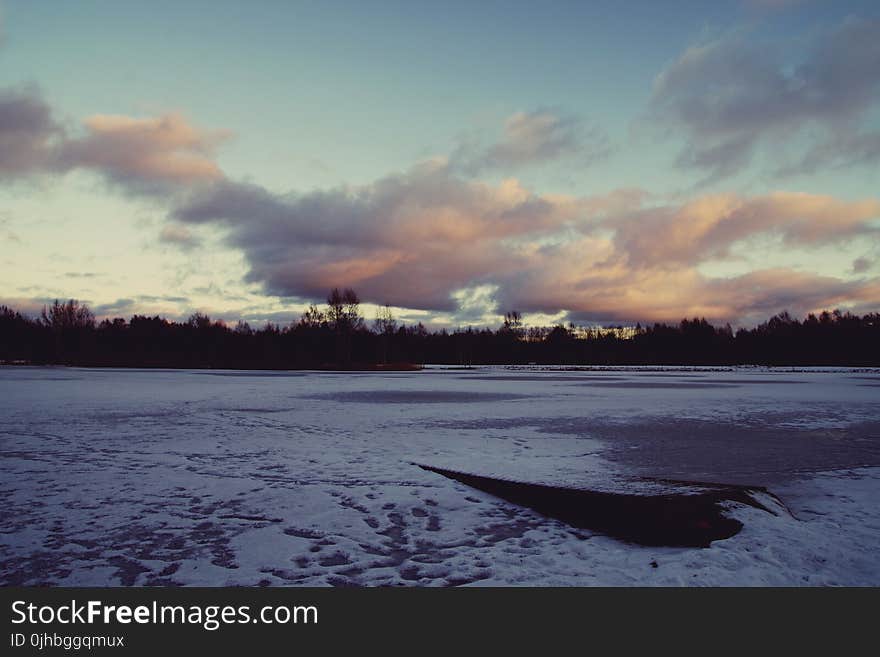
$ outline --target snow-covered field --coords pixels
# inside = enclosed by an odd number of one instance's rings
[[[0,519],[0,584],[107,585],[880,585],[880,373],[867,371],[639,368],[593,371],[533,368],[430,369],[422,372],[377,374],[105,370],[0,367]],[[650,477],[766,485],[792,512],[776,515],[734,504],[728,512],[744,523],[743,531],[706,549],[641,547],[565,525],[417,467],[414,463],[527,481],[624,492],[651,488]]]

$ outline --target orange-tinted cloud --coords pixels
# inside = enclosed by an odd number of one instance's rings
[[[492,275],[502,275],[516,268],[518,258],[513,242],[532,236],[541,236],[564,228],[579,217],[578,199],[534,196],[513,180],[494,186],[457,179],[444,165],[428,163],[357,189],[343,188],[291,198],[276,196],[257,186],[224,182],[196,194],[174,214],[180,222],[213,222],[227,227],[229,243],[243,250],[250,266],[248,280],[262,283],[273,294],[322,298],[330,286],[355,286],[363,297],[415,308],[455,309],[450,292]]]
[[[619,253],[627,258],[632,267],[641,267],[677,263],[697,263],[713,257],[725,256],[732,245],[753,235],[768,233],[780,235],[788,244],[807,245],[841,241],[862,233],[879,232],[869,221],[880,216],[880,199],[869,199],[853,202],[841,201],[828,196],[800,193],[779,192],[753,198],[743,198],[732,194],[705,196],[680,206],[643,209],[628,216],[612,218],[611,223]]]
[[[164,193],[222,179],[223,175],[213,156],[217,146],[229,133],[198,129],[179,114],[167,114],[159,117],[137,118],[122,116],[96,115],[85,120],[79,134],[72,134],[54,119],[51,109],[36,89],[26,88],[0,90],[0,182],[37,174],[57,174],[75,170],[92,170],[129,193]]]
[[[59,149],[57,166],[62,169],[85,168],[97,171],[113,182],[129,189],[149,190],[155,186],[179,186],[218,180],[224,176],[213,158],[214,149],[227,135],[221,132],[206,132],[195,127],[179,114],[169,114],[155,118],[135,118],[124,116],[98,115],[88,118],[84,123],[86,134],[81,137],[67,140]]]
[[[512,180],[494,186],[458,178],[447,166],[424,164],[364,187],[338,189],[297,196],[277,196],[257,186],[224,182],[195,194],[173,214],[180,223],[212,223],[226,230],[228,244],[243,251],[250,268],[247,281],[261,283],[270,294],[319,299],[333,286],[352,286],[367,301],[416,309],[455,312],[462,289],[490,286],[502,307],[551,314],[569,310],[573,317],[626,321],[677,320],[686,315],[736,321],[788,309],[798,311],[839,305],[880,304],[880,285],[876,279],[847,280],[778,268],[761,270],[734,277],[708,277],[697,266],[725,257],[733,246],[758,236],[776,236],[807,250],[876,231],[880,200],[847,202],[825,196],[782,192],[755,197],[728,195],[705,196],[679,206],[647,206],[648,196],[637,190],[620,190],[604,196],[582,198],[533,194]]]
[[[848,307],[877,310],[880,300],[880,279],[850,280],[781,268],[762,269],[731,277],[708,277],[691,267],[632,270],[622,266],[612,267],[600,266],[579,275],[554,276],[545,269],[536,270],[532,277],[522,277],[529,283],[515,292],[514,297],[502,299],[505,308],[518,301],[520,307],[547,312],[562,308],[571,310],[572,319],[624,322],[677,321],[684,317],[705,317],[711,320],[746,325],[756,323],[782,310],[788,310],[798,315],[838,307]]]
[[[177,224],[167,224],[162,229],[159,236],[159,241],[163,243],[177,246],[186,249],[198,246],[199,240],[188,227]]]

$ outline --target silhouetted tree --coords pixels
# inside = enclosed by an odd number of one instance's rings
[[[183,322],[136,315],[128,321],[121,318],[106,319],[97,324],[89,308],[75,301],[55,302],[33,319],[0,305],[0,361],[94,366],[268,368],[325,367],[334,360],[341,368],[390,360],[414,363],[486,364],[499,363],[732,365],[736,364],[880,366],[880,314],[855,315],[837,310],[808,315],[802,322],[784,312],[751,329],[732,330],[730,326],[715,327],[703,318],[686,319],[674,325],[656,324],[627,331],[558,325],[548,329],[537,327],[524,328],[514,315],[507,315],[496,332],[487,328],[428,331],[424,325],[402,325],[386,311],[380,311],[373,331],[367,330],[358,310],[358,295],[338,290],[330,295],[327,313],[312,306],[295,325],[282,328],[272,322],[257,330],[240,321],[233,329],[198,312]]]
[[[307,310],[302,315],[299,321],[300,326],[312,328],[320,326],[326,322],[326,316],[315,304],[311,304]]]
[[[78,360],[91,346],[90,332],[95,328],[95,317],[89,308],[75,299],[70,299],[63,304],[56,299],[52,306],[44,306],[41,312],[40,319],[44,327],[50,330],[53,336],[53,348],[55,361],[62,363],[72,363]]]
[[[360,300],[354,290],[346,288],[342,291],[335,287],[329,294],[327,299],[328,309],[327,313],[329,322],[334,330],[337,338],[336,360],[338,365],[347,366],[351,363],[351,342],[353,332],[363,327],[363,319],[360,315],[359,310]]]
[[[510,333],[518,339],[522,336],[523,327],[521,315],[518,311],[514,310],[506,313],[504,319],[502,330]]]
[[[249,336],[253,335],[253,330],[247,322],[243,320],[239,320],[234,330],[236,334],[240,335]]]
[[[384,365],[388,363],[389,346],[391,339],[395,332],[397,327],[397,322],[391,310],[390,306],[387,304],[377,310],[377,315],[374,321],[374,327],[376,332],[379,336],[380,346],[380,358]]]
[[[73,298],[62,304],[56,299],[51,307],[44,306],[41,313],[41,320],[44,325],[56,331],[61,331],[69,329],[94,328],[95,322],[94,315],[88,307]]]

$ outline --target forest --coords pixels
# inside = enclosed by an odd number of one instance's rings
[[[880,313],[857,315],[835,310],[796,319],[784,311],[753,328],[732,330],[730,326],[715,326],[701,318],[684,319],[677,323],[630,327],[577,327],[572,324],[547,327],[524,327],[519,312],[507,312],[497,329],[477,328],[428,330],[423,324],[405,325],[398,322],[386,306],[371,322],[362,317],[358,295],[350,289],[333,289],[324,308],[313,305],[298,320],[285,327],[270,323],[256,330],[243,321],[232,327],[198,312],[182,322],[140,315],[98,321],[87,306],[73,299],[46,306],[39,317],[32,318],[5,306],[0,306],[0,364],[59,365],[105,367],[256,369],[412,369],[422,364],[444,364],[466,366],[492,364],[583,365],[761,365],[784,366],[880,366]]]

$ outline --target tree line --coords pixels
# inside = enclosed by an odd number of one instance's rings
[[[627,365],[721,365],[880,366],[880,314],[856,315],[836,310],[797,319],[784,312],[751,329],[732,330],[730,326],[717,327],[702,319],[686,319],[675,325],[657,323],[647,326],[583,329],[572,324],[549,327],[524,327],[518,312],[507,313],[498,329],[480,328],[429,331],[423,324],[407,325],[398,322],[387,306],[370,323],[360,313],[360,301],[355,291],[333,289],[324,308],[313,304],[298,320],[286,326],[269,323],[258,330],[241,321],[233,327],[198,312],[182,323],[143,315],[97,321],[88,307],[72,299],[45,307],[39,317],[33,319],[5,306],[0,306],[0,363],[124,367],[263,369],[402,369],[425,363],[460,365],[499,364]]]

